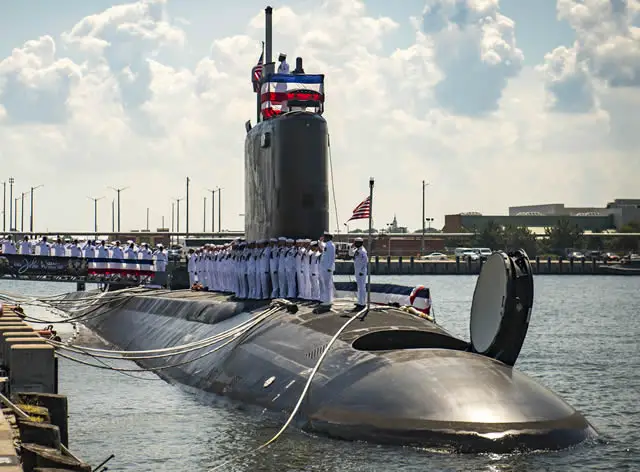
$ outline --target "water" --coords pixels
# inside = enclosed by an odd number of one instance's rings
[[[640,470],[640,325],[636,317],[640,311],[640,277],[544,276],[535,279],[536,300],[530,328],[517,367],[560,395],[570,404],[583,412],[601,434],[600,439],[566,451],[503,455],[448,455],[412,449],[341,441],[313,436],[292,428],[274,445],[265,451],[221,469],[227,471],[463,471],[613,470],[618,471]],[[282,425],[282,417],[168,384],[148,374],[140,374],[146,381],[111,371],[99,370],[60,359],[60,390],[69,396],[71,449],[95,466],[113,452],[117,456],[109,464],[109,471],[203,471],[229,458],[258,446],[271,437]],[[438,321],[453,333],[468,340],[468,317],[476,276],[444,276],[421,279],[404,276],[384,278],[391,282],[413,285],[425,282],[431,287]],[[74,290],[76,285],[32,282],[13,282],[0,280],[0,291],[46,295]],[[41,313],[35,308],[28,308],[28,314]],[[118,365],[135,366],[122,360]]]

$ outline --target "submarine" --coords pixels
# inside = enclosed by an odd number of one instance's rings
[[[551,391],[514,367],[523,346],[533,310],[534,282],[528,255],[522,250],[495,252],[488,257],[477,280],[470,312],[470,341],[457,338],[438,324],[429,309],[432,295],[428,289],[377,283],[371,287],[373,304],[364,313],[352,313],[353,301],[337,297],[330,311],[315,313],[315,302],[291,300],[241,300],[227,293],[136,288],[109,292],[91,291],[66,294],[65,299],[87,303],[73,315],[111,344],[129,353],[170,352],[170,356],[126,356],[165,380],[285,414],[295,413],[296,425],[306,431],[339,439],[467,452],[498,452],[563,449],[597,436],[596,430],[584,416]],[[265,64],[256,92],[258,122],[245,124],[245,231],[248,241],[285,235],[294,238],[318,236],[328,229],[328,128],[324,112],[324,76],[304,73],[300,57],[292,74],[275,74],[271,48],[272,8],[265,8]],[[338,294],[354,292],[353,283],[335,282]]]

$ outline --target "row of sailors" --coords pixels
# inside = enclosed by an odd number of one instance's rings
[[[295,240],[283,237],[247,242],[240,240],[225,246],[208,245],[195,251],[191,248],[188,263],[188,269],[191,285],[198,282],[208,290],[234,293],[237,298],[259,299],[280,298],[315,300],[331,305],[334,290],[333,281],[333,273],[335,269],[335,248],[330,234],[325,232],[324,241],[313,241],[306,239]]]
[[[128,241],[128,246],[124,249],[119,241],[115,241],[112,245],[103,240],[99,242],[91,240],[86,241],[81,245],[78,240],[66,240],[64,243],[60,237],[53,243],[49,243],[46,236],[36,243],[31,242],[26,235],[16,248],[10,235],[0,241],[3,254],[18,254],[17,248],[20,254],[47,256],[96,258],[111,259],[140,260],[153,260],[157,271],[165,271],[168,259],[167,254],[160,243],[155,251],[151,251],[147,243],[143,243],[139,246],[132,241]],[[108,263],[108,268],[136,268],[120,263]],[[107,268],[107,263],[94,263],[96,268]],[[140,267],[143,269],[152,267]]]

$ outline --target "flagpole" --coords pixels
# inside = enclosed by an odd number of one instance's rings
[[[368,276],[367,285],[367,312],[370,308],[371,298],[371,256],[372,234],[373,196],[374,178],[370,176],[369,185],[370,189],[369,202],[369,219],[367,257],[368,258],[367,265],[367,272]]]
[[[256,123],[259,123],[261,120],[261,81],[259,81],[257,85],[258,85],[258,89],[256,95],[257,114],[256,119]],[[262,41],[262,51],[261,56],[262,60],[262,64],[261,79],[264,75],[264,41]]]

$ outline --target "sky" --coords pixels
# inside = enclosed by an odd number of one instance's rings
[[[426,180],[426,214],[437,228],[443,226],[445,214],[475,211],[485,214],[506,214],[509,206],[560,202],[572,206],[602,206],[615,198],[640,198],[640,0],[332,0],[277,0],[274,6],[274,51],[304,58],[306,72],[326,74],[326,114],[329,127],[337,213],[331,197],[330,230],[341,229],[356,205],[368,194],[368,177],[374,177],[374,226],[383,227],[396,216],[400,225],[419,229],[422,212],[422,181]],[[264,33],[263,1],[157,0],[126,1],[92,0],[24,0],[4,5],[0,23],[0,182],[14,177],[14,198],[26,193],[24,227],[29,228],[29,189],[42,185],[34,191],[34,231],[90,231],[93,227],[94,198],[98,197],[98,230],[111,230],[111,207],[117,193],[109,187],[121,188],[121,230],[145,229],[148,208],[151,229],[171,225],[172,201],[185,196],[186,177],[191,178],[190,231],[210,230],[211,189],[221,187],[222,229],[244,229],[244,121],[256,118],[249,73],[258,58]],[[181,230],[185,229],[185,201],[181,202]],[[350,222],[350,229],[366,227],[366,221]]]

